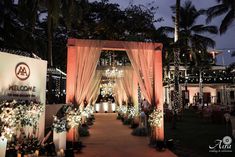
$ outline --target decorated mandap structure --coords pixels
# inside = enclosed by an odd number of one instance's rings
[[[72,38],[68,39],[67,66],[66,99],[66,103],[77,104],[82,111],[86,104],[84,104],[85,100],[88,104],[94,104],[96,98],[93,93],[90,92],[94,89],[94,79],[96,79],[96,72],[97,64],[101,54],[101,50],[105,50],[126,51],[130,61],[133,69],[132,86],[132,92],[129,92],[133,102],[134,106],[138,106],[138,87],[139,85],[143,97],[147,100],[149,104],[154,105],[160,112],[160,117],[163,117],[163,94],[162,71],[162,43],[142,42],[114,41],[104,40],[90,40],[76,39]],[[163,118],[160,119],[160,124],[155,130],[156,140],[164,140],[164,125]],[[73,132],[69,132],[67,136],[67,140],[73,140],[75,136]],[[124,89],[127,94],[127,90]]]

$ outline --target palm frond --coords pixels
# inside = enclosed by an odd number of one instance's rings
[[[225,32],[232,23],[233,22],[235,18],[235,14],[234,10],[230,10],[226,15],[222,21],[221,25],[220,26],[220,32],[221,34],[225,33]]]
[[[206,11],[207,13],[207,17],[206,21],[207,23],[211,22],[212,19],[218,16],[222,15],[228,11],[228,9],[225,5],[221,4],[219,5],[218,5],[211,7]]]
[[[208,37],[203,36],[198,34],[195,34],[193,37],[193,41],[195,45],[201,45],[203,47],[210,47],[214,48],[216,44],[216,42],[212,39]]]
[[[192,27],[191,30],[197,33],[206,33],[217,34],[218,32],[217,26],[208,26],[200,25],[196,25]]]
[[[164,33],[173,33],[174,32],[174,28],[172,27],[167,26],[164,26],[160,27],[156,30],[161,32]]]
[[[231,54],[232,57],[235,57],[235,52],[234,50]]]

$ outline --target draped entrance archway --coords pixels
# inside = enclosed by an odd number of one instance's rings
[[[95,72],[98,60],[100,56],[102,50],[122,50],[126,51],[129,58],[134,71],[136,78],[132,81],[137,81],[144,96],[149,103],[155,106],[162,111],[163,116],[163,99],[162,95],[163,90],[162,79],[162,43],[142,42],[114,41],[104,40],[94,40],[72,39],[74,38],[68,40],[67,67],[66,97],[66,103],[78,104],[82,105],[84,100],[93,100],[87,95],[92,95],[90,91],[94,88],[93,86],[92,80],[95,76]],[[164,140],[164,128],[163,119],[162,119],[160,128],[156,129],[156,133],[158,136],[158,140]],[[136,91],[136,98],[138,93]],[[137,90],[137,86],[135,86],[136,90]]]

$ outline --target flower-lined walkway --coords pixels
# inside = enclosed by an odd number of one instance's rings
[[[112,113],[99,113],[95,115],[95,121],[93,126],[89,129],[90,133],[90,137],[85,137],[81,139],[86,146],[81,153],[75,155],[75,156],[94,157],[177,157],[171,151],[167,150],[163,152],[159,152],[152,148],[148,147],[148,137],[140,137],[132,136],[131,133],[132,129],[127,126],[123,125],[120,120],[116,120],[116,114]]]

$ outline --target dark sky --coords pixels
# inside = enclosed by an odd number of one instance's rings
[[[156,18],[159,17],[163,17],[164,21],[156,24],[156,27],[165,26],[173,26],[172,18],[171,18],[173,14],[170,8],[170,6],[175,5],[176,0],[109,0],[110,2],[119,4],[121,8],[126,8],[129,4],[131,2],[134,4],[142,4],[149,7],[149,3],[153,2],[155,2],[151,4],[159,7],[159,8],[156,13]],[[235,62],[235,57],[231,57],[231,53],[230,55],[229,50],[231,51],[235,51],[235,22],[224,35],[214,35],[209,37],[213,38],[216,42],[216,48],[214,49],[221,50],[223,53],[217,56],[217,63],[222,65],[223,63],[226,65],[231,64],[229,63]],[[205,9],[215,4],[216,0],[192,0],[193,4],[195,5],[197,9]],[[215,25],[219,26],[220,22],[223,17],[224,16],[222,16],[213,20],[210,24],[211,25]],[[205,24],[205,17],[201,17],[198,21],[199,24]],[[181,0],[181,6],[185,1],[186,0]],[[95,0],[91,0],[89,1],[93,1]]]

